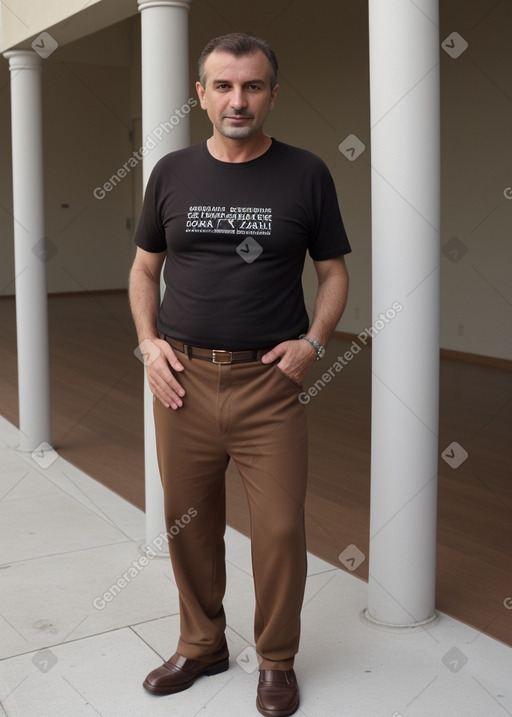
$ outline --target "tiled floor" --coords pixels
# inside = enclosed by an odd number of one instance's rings
[[[16,451],[17,430],[0,417],[0,715],[19,717],[98,715],[109,717],[176,715],[180,717],[248,717],[258,714],[254,705],[257,675],[252,638],[253,594],[249,540],[232,529],[227,530],[228,588],[225,602],[231,658],[230,671],[217,676],[200,678],[191,689],[173,696],[156,697],[146,693],[140,685],[146,673],[173,654],[179,628],[177,595],[168,559],[152,558],[143,567],[140,561],[144,532],[144,514],[52,452],[33,457]],[[301,648],[295,667],[301,688],[301,705],[297,714],[307,717],[499,717],[512,713],[512,649],[444,615],[429,627],[409,632],[391,632],[370,627],[359,618],[366,605],[366,583],[310,555]],[[123,574],[128,573],[124,588],[108,602],[104,596]]]

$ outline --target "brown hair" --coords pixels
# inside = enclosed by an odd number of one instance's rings
[[[264,53],[268,60],[271,68],[270,85],[272,91],[277,83],[278,64],[276,56],[271,47],[263,40],[254,36],[244,33],[231,33],[214,38],[208,42],[201,54],[198,61],[199,78],[202,86],[205,87],[206,80],[204,70],[205,61],[210,54],[215,51],[222,51],[230,53],[237,57],[250,54],[259,50]]]

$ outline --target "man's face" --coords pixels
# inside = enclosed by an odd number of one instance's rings
[[[251,137],[260,131],[269,112],[273,107],[277,89],[277,85],[272,92],[270,86],[271,67],[268,60],[262,51],[258,50],[251,54],[237,57],[228,52],[214,51],[207,58],[204,66],[205,88],[198,82],[196,86],[202,108],[205,109],[215,129],[225,137],[242,140]]]

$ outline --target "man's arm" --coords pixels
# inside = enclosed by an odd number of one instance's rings
[[[148,383],[153,394],[168,408],[176,409],[183,405],[182,398],[186,393],[172,373],[169,366],[176,371],[183,371],[184,367],[179,361],[169,344],[164,340],[160,339],[156,324],[158,310],[160,303],[160,272],[167,252],[151,253],[138,247],[129,278],[129,300],[141,351],[149,356],[146,364]],[[149,346],[144,344],[149,341]]]
[[[319,342],[322,346],[326,346],[328,341],[344,310],[347,300],[349,279],[343,255],[329,260],[314,262],[318,280],[318,289],[315,303],[313,320],[307,335]],[[282,371],[297,382],[301,383],[310,367],[316,359],[316,351],[310,343],[304,340],[291,340],[279,344],[262,357],[262,363],[269,363],[280,357],[279,366]]]

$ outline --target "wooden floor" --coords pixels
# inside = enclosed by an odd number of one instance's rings
[[[440,458],[438,525],[437,608],[512,646],[512,612],[503,602],[512,597],[512,372],[448,360],[441,360],[440,452],[455,440],[470,454],[468,458],[456,471]],[[54,444],[62,456],[140,508],[144,508],[143,447],[143,366],[133,354],[137,342],[125,293],[52,296],[49,303]],[[342,568],[337,556],[348,544],[355,544],[367,557],[369,521],[371,348],[363,349],[308,406],[310,433],[310,472],[306,514],[309,551]],[[3,297],[0,301],[0,414],[18,426],[16,359],[15,310],[13,299]],[[244,491],[236,469],[230,467],[228,474],[228,523],[248,536],[248,512]],[[305,385],[309,386],[350,342],[340,339],[332,340],[322,365],[314,366]],[[368,566],[366,559],[354,574],[366,581]]]

